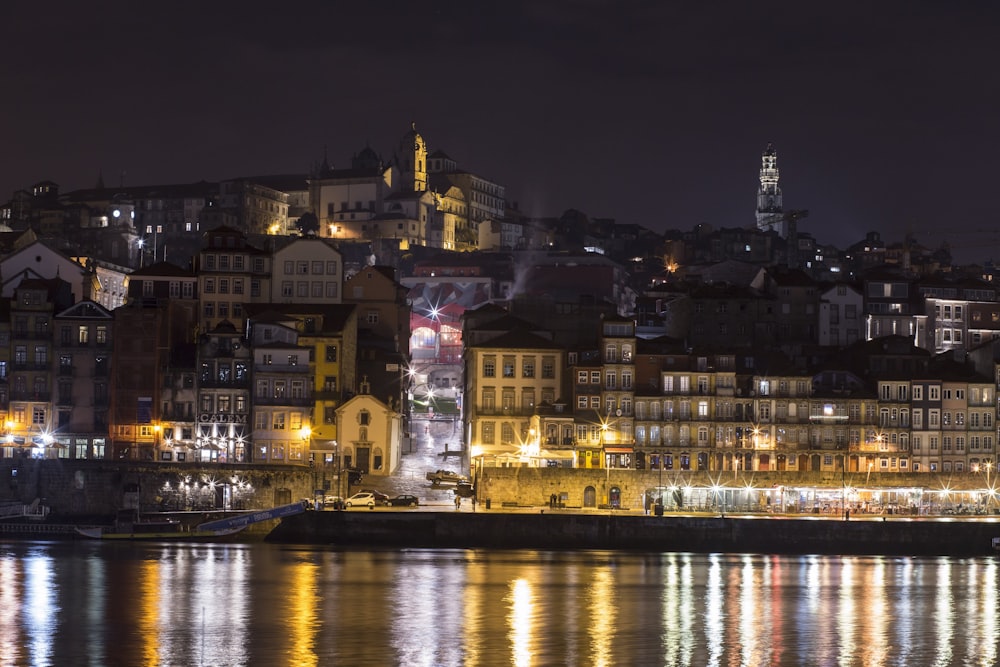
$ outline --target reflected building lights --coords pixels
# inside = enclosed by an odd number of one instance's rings
[[[768,664],[769,660],[767,659],[766,636],[759,631],[761,618],[769,617],[766,598],[758,598],[757,593],[759,587],[763,586],[764,582],[758,580],[759,563],[752,556],[744,556],[743,565],[740,571],[738,632],[741,655],[739,664],[746,665]]]
[[[197,546],[143,545],[141,556],[67,563],[42,548],[0,558],[0,609],[15,611],[0,616],[0,654],[11,664],[108,664],[151,665],[279,664],[279,653],[298,665],[343,664],[476,665],[499,663],[527,667],[552,664],[614,665],[619,664],[719,665],[820,664],[877,667],[916,664],[997,664],[1000,660],[1000,564],[993,559],[923,559],[680,554],[599,556],[532,553],[342,553],[312,552],[297,558],[250,546]]]
[[[5,557],[0,563],[0,609],[9,610],[17,609],[18,601],[21,597],[21,579],[19,575],[20,563]],[[0,654],[13,662],[18,658],[23,644],[20,634],[18,620],[14,614],[5,613],[0,615]]]
[[[894,618],[888,606],[886,595],[885,559],[876,559],[871,565],[869,576],[862,589],[861,593],[863,616],[863,633],[860,639],[861,654],[864,664],[884,665],[890,656],[891,647],[886,644],[888,618]]]
[[[840,572],[838,610],[837,618],[838,654],[843,655],[850,655],[857,646],[856,630],[860,627],[858,612],[855,602],[854,578],[856,575],[854,565],[854,559],[846,558],[842,561]]]
[[[945,558],[938,561],[934,613],[934,625],[937,642],[937,656],[938,664],[951,664],[954,629],[954,603],[950,586],[952,585],[952,562]]]
[[[154,560],[146,560],[138,568],[139,597],[135,602],[135,632],[140,643],[142,665],[152,665],[169,664],[169,658],[161,654],[160,629],[166,627],[161,621],[159,613],[160,605],[168,602],[162,598],[170,598],[162,595],[160,582],[161,572],[160,564]]]
[[[510,602],[510,607],[508,615],[511,650],[511,663],[517,667],[531,667],[533,654],[532,645],[534,622],[533,616],[534,602],[530,584],[524,579],[517,579],[511,583],[509,596]]]
[[[317,612],[320,607],[320,599],[317,591],[318,567],[311,562],[301,562],[295,567],[289,585],[289,594],[287,598],[287,608],[282,616],[288,623],[286,632],[290,639],[291,655],[295,656],[296,664],[302,667],[316,667],[319,663],[317,651],[317,630],[319,626]]]
[[[597,667],[607,667],[614,664],[615,615],[607,611],[616,607],[615,582],[609,568],[605,566],[595,571],[587,596],[586,606],[591,624],[592,631],[589,635],[590,654],[585,663]]]
[[[723,623],[725,614],[724,593],[719,560],[720,556],[712,554],[709,559],[705,596],[705,640],[709,653],[708,664],[717,665],[722,655],[725,639]]]
[[[915,582],[913,561],[907,559],[895,571],[895,578],[892,584],[895,594],[889,595],[890,591],[886,591],[884,604],[893,615],[892,631],[906,637],[913,636],[918,629],[920,602],[914,594],[915,590]],[[906,665],[919,663],[919,657],[912,654],[913,650],[912,642],[898,642],[893,651],[892,659]],[[901,602],[893,604],[889,601],[898,594]]]
[[[25,591],[28,601],[28,616],[31,618],[28,641],[31,664],[36,665],[50,664],[52,660],[53,631],[56,614],[59,610],[56,605],[56,593],[53,589],[53,575],[51,558],[37,556],[32,558],[24,565]],[[8,580],[4,579],[2,584],[7,585]]]
[[[983,564],[977,578],[971,584],[978,587],[980,593],[978,597],[979,604],[976,612],[979,619],[979,633],[980,637],[992,638],[997,637],[1000,630],[998,623],[998,607],[997,602],[999,593],[997,584],[998,570],[996,561],[992,559]],[[1000,654],[996,640],[991,642],[980,642],[980,647],[973,643],[968,644],[969,654],[967,661],[970,665],[976,662],[981,664],[994,665],[1000,661]]]

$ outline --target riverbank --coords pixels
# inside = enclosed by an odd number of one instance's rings
[[[916,556],[992,556],[992,538],[1000,536],[1000,522],[995,518],[954,520],[946,519],[905,518],[852,520],[816,518],[650,516],[629,514],[584,514],[549,512],[534,514],[494,512],[310,512],[283,519],[265,538],[268,542],[344,547],[589,549],[711,553],[717,552],[746,553]]]

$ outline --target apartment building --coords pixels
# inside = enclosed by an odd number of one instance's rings
[[[554,405],[560,396],[563,379],[563,353],[560,347],[548,339],[527,331],[509,331],[493,338],[466,347],[465,356],[466,389],[463,401],[465,428],[473,455],[486,465],[495,466],[537,465],[557,456],[543,450],[544,433],[549,433],[545,424],[540,431],[536,420],[534,429],[532,420],[539,405]]]
[[[253,451],[250,460],[261,463],[290,463],[304,465],[308,464],[311,433],[311,414],[313,403],[309,358],[311,349],[299,343],[299,332],[296,326],[296,319],[273,311],[268,311],[252,317],[248,323],[249,334],[248,339],[252,347],[253,419]]]
[[[250,244],[245,234],[235,228],[221,227],[205,232],[205,243],[195,259],[194,270],[198,277],[198,293],[201,303],[200,330],[208,331],[225,319],[242,326],[245,316],[243,311],[244,303],[266,301],[271,291],[272,257],[270,253]]]

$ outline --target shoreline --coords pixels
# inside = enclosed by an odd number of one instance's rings
[[[994,555],[992,539],[1000,536],[1000,519],[872,518],[861,519],[718,516],[654,516],[629,514],[519,513],[487,512],[310,512],[286,518],[264,537],[266,542],[344,547],[636,550],[665,552],[915,556],[969,557]]]
[[[569,550],[574,549],[707,553],[755,553],[793,555],[852,555],[974,557],[998,555],[991,544],[994,537],[1000,537],[1000,517],[967,517],[855,516],[847,520],[833,516],[785,515],[653,515],[624,511],[590,513],[521,507],[515,511],[489,510],[474,512],[441,511],[312,511],[254,525],[220,542],[294,544],[350,548],[416,548]],[[75,528],[84,524],[41,521],[0,521],[0,539],[78,540]]]

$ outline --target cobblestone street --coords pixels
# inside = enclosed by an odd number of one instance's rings
[[[360,484],[351,486],[351,493],[364,489],[376,489],[392,497],[399,494],[410,494],[418,497],[422,507],[443,508],[454,508],[454,485],[434,485],[426,479],[426,473],[440,469],[445,469],[469,476],[470,465],[468,451],[462,446],[462,424],[459,418],[448,417],[434,419],[414,418],[411,422],[411,437],[404,442],[400,466],[394,474],[388,477],[367,475]],[[463,499],[462,510],[472,511],[471,499]]]

